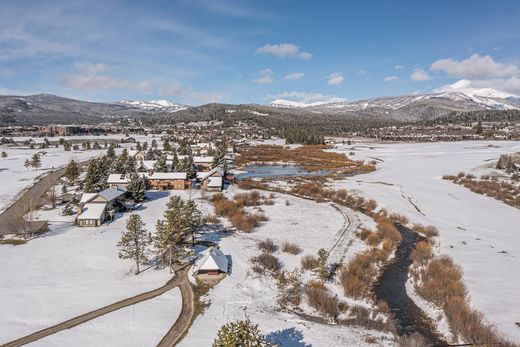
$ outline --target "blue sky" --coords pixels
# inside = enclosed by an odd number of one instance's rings
[[[163,99],[195,105],[213,101],[232,103],[267,103],[277,98],[308,102],[341,99],[353,100],[381,96],[431,92],[437,90],[452,90],[451,84],[462,79],[473,88],[491,87],[510,94],[520,94],[520,1],[514,1],[321,1],[219,1],[213,0],[145,1],[8,1],[2,1],[0,16],[0,94],[26,94],[44,92],[93,101],[111,101],[123,99]]]

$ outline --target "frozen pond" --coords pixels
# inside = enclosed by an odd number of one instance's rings
[[[327,175],[332,172],[328,170],[310,171],[303,169],[296,165],[249,165],[244,168],[245,173],[241,173],[236,176],[237,179],[256,178],[271,178],[291,176],[306,176],[317,175],[315,176]]]

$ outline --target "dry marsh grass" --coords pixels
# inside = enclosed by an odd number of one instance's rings
[[[279,272],[282,268],[282,264],[277,257],[269,253],[263,253],[251,259],[251,261],[254,266],[258,266],[273,273],[275,273]]]
[[[309,171],[330,170],[336,172],[345,174],[371,172],[375,170],[374,164],[366,164],[362,161],[355,161],[342,154],[333,152],[326,152],[325,149],[330,149],[330,146],[322,145],[306,145],[291,149],[285,146],[267,145],[258,145],[256,146],[251,146],[241,149],[235,163],[237,166],[241,166],[254,163],[259,164],[266,163],[281,162],[295,164]]]
[[[258,249],[264,252],[271,253],[272,253],[278,250],[278,246],[270,239],[265,239],[265,240],[258,242],[257,245]]]

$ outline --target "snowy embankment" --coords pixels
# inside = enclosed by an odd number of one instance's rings
[[[119,216],[113,223],[96,228],[78,227],[72,225],[73,215],[65,222],[63,217],[51,216],[46,211],[46,216],[51,220],[50,231],[42,236],[19,246],[0,245],[1,282],[0,291],[0,344],[26,335],[74,317],[141,293],[157,288],[165,284],[172,276],[167,269],[157,270],[153,268],[147,269],[137,276],[132,274],[133,261],[119,259],[117,244],[124,229],[128,213]],[[142,210],[138,211],[149,230],[154,231],[156,220],[162,217],[169,196],[169,192],[149,192],[148,196],[154,200],[145,203]],[[114,318],[106,329],[123,332],[125,321]],[[150,323],[162,324],[163,314],[157,314]],[[170,294],[168,298],[179,301],[173,306],[180,304],[181,296]],[[187,192],[174,192],[170,194],[179,194],[187,198]],[[90,327],[99,326],[95,319]],[[174,322],[175,318],[171,318],[167,324]]]
[[[174,323],[181,311],[182,303],[179,299],[181,294],[179,288],[174,288],[158,297],[118,310],[66,330],[57,333],[30,344],[28,346],[86,346],[99,346],[112,347],[123,346],[127,347],[138,346],[156,346]]]
[[[520,234],[518,230],[520,210],[488,197],[476,194],[465,188],[442,179],[444,174],[456,174],[461,171],[478,175],[489,173],[500,155],[520,151],[520,142],[455,142],[447,143],[367,144],[361,146],[339,146],[333,150],[345,153],[354,159],[378,160],[378,169],[374,172],[334,183],[337,188],[347,188],[357,190],[359,194],[376,200],[380,207],[405,214],[413,222],[436,226],[440,231],[438,253],[451,255],[455,262],[463,267],[464,280],[469,290],[472,305],[502,332],[516,341],[520,341],[520,329],[513,323],[520,321],[520,302],[517,297],[520,292],[520,258],[517,253],[520,248]]]
[[[232,233],[228,234],[208,233],[205,238],[209,240],[218,241],[222,251],[232,259],[232,272],[211,290],[204,299],[211,303],[204,313],[196,318],[186,337],[181,341],[180,346],[210,346],[220,327],[227,322],[243,319],[247,315],[260,329],[269,341],[279,343],[283,346],[308,346],[369,345],[370,337],[389,339],[389,335],[360,328],[316,323],[301,318],[295,314],[279,310],[277,281],[267,274],[260,276],[252,272],[250,259],[260,254],[256,243],[270,237],[279,248],[274,254],[283,264],[283,270],[290,272],[300,266],[301,258],[306,255],[316,255],[320,248],[330,249],[336,242],[344,225],[344,218],[339,211],[327,203],[318,204],[316,202],[277,193],[273,205],[264,205],[260,206],[269,220],[250,233]],[[290,241],[300,246],[303,250],[299,255],[292,255],[281,251],[283,241]],[[346,245],[341,241],[338,246],[352,254],[362,250],[363,246],[350,241],[348,234],[345,239]],[[367,218],[354,212],[356,226],[363,225]],[[226,195],[230,196],[239,191],[233,187]],[[306,300],[303,295],[302,302]]]

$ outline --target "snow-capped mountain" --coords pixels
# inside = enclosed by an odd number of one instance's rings
[[[450,86],[451,88],[438,89],[435,93],[403,96],[374,98],[350,102],[345,101],[341,102],[335,102],[308,104],[296,101],[280,99],[275,100],[269,104],[269,106],[286,108],[304,108],[315,111],[339,113],[377,109],[390,111],[394,111],[421,105],[425,106],[430,105],[436,105],[456,110],[487,109],[520,109],[520,98],[512,94],[506,93],[490,88],[471,88],[460,81]]]
[[[175,103],[165,100],[152,100],[148,101],[128,100],[124,100],[117,102],[120,104],[148,111],[155,111],[174,112],[186,109],[190,106],[181,104]]]

